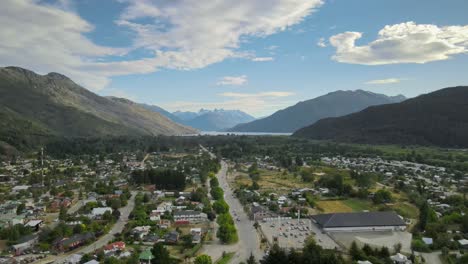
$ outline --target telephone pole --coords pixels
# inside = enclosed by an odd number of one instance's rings
[[[44,159],[43,161],[44,149],[45,148],[41,147],[41,182],[42,186],[44,186],[44,182],[43,169]]]

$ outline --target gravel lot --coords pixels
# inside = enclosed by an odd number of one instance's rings
[[[337,241],[340,241],[345,247],[349,248],[352,242],[355,241],[360,245],[368,244],[374,247],[380,247],[385,246],[391,250],[393,250],[395,244],[402,243],[402,252],[407,253],[411,253],[411,248],[412,234],[407,232],[380,231],[381,232],[334,232],[329,235],[333,236]]]

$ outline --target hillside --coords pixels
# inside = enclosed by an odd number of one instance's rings
[[[378,144],[398,144],[431,145],[447,147],[468,147],[468,86],[458,86],[460,87],[447,88],[398,103],[370,107],[360,112],[341,117],[323,119],[312,125],[296,132],[293,136],[322,140],[331,140],[343,142]]]
[[[255,118],[244,112],[237,110],[226,110],[222,109],[208,110],[202,109],[198,112],[175,112],[172,114],[176,116],[181,123],[194,128],[204,131],[223,131],[236,125],[242,123],[249,122],[256,119]]]
[[[155,105],[143,104],[138,104],[142,107],[153,112],[155,112],[159,113],[173,121],[177,123],[182,124],[183,120],[176,115],[160,107]]]
[[[323,118],[341,116],[359,111],[371,106],[391,103],[403,101],[405,98],[402,96],[389,97],[385,95],[373,93],[361,90],[355,91],[337,91],[306,101],[300,102],[295,105],[276,112],[270,116],[245,124],[241,124],[229,129],[229,131],[236,132],[272,132],[291,133],[300,128],[310,125]]]
[[[13,136],[50,136],[83,137],[117,136],[126,135],[156,135],[160,134],[169,135],[193,133],[194,130],[175,123],[163,116],[145,109],[128,100],[115,100],[99,96],[76,84],[65,76],[55,73],[50,73],[46,75],[39,75],[31,71],[16,67],[0,68],[0,125],[0,134],[3,140]]]

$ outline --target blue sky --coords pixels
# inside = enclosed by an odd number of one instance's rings
[[[1,66],[13,65],[28,68],[43,74],[54,71],[70,76],[74,81],[99,94],[124,97],[140,102],[158,105],[172,111],[222,108],[243,110],[257,117],[264,116],[302,100],[310,99],[336,90],[350,90],[361,89],[389,95],[402,94],[409,97],[451,86],[468,84],[468,1],[409,0],[271,0],[207,1],[177,0],[82,0],[78,1],[60,0],[5,0],[0,15],[1,30],[0,59]]]

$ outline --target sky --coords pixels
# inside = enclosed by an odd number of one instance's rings
[[[218,108],[242,110],[256,117],[262,117],[293,104],[338,90],[363,90],[390,95],[402,94],[411,97],[452,86],[468,84],[468,0],[257,0],[5,0],[1,0],[0,16],[0,66],[20,66],[44,75],[49,72],[62,73],[84,87],[100,95],[123,97],[139,102],[157,105],[171,111],[196,111],[201,108],[210,109]]]

